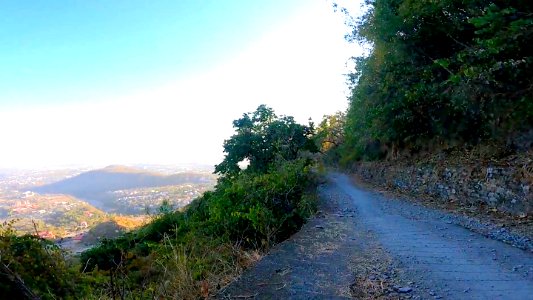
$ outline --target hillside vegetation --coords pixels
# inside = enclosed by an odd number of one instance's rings
[[[444,0],[440,1],[410,0],[367,0],[368,10],[363,17],[351,21],[353,31],[346,37],[350,40],[368,45],[371,50],[364,56],[355,58],[357,70],[349,76],[352,87],[349,108],[345,119],[344,144],[338,149],[345,163],[361,160],[371,160],[385,158],[396,158],[402,155],[436,150],[456,146],[495,145],[502,154],[530,149],[532,141],[533,103],[533,3],[529,1]]]
[[[83,253],[74,260],[67,259],[63,251],[49,242],[30,235],[17,236],[9,224],[4,224],[0,233],[0,255],[1,259],[0,294],[11,299],[27,298],[58,299],[100,298],[109,299],[194,299],[209,296],[226,284],[263,251],[297,231],[315,209],[315,180],[312,170],[313,154],[317,149],[312,139],[313,127],[297,124],[292,117],[276,115],[273,110],[261,105],[255,112],[244,114],[242,118],[234,121],[235,134],[224,143],[225,159],[215,167],[219,178],[214,191],[208,192],[195,200],[184,211],[173,211],[167,202],[161,206],[159,215],[146,225],[115,239],[104,240],[97,246]],[[238,164],[245,160],[250,163],[244,171]]]
[[[369,0],[367,13],[351,23],[353,31],[347,36],[349,40],[366,44],[370,50],[364,56],[355,58],[356,70],[350,75],[351,93],[348,111],[327,117],[315,128],[296,123],[292,117],[276,115],[273,110],[263,105],[233,122],[235,134],[224,142],[225,159],[214,168],[219,177],[215,189],[196,199],[184,210],[175,212],[167,202],[160,206],[159,213],[150,223],[117,238],[104,241],[74,259],[68,259],[64,251],[49,242],[31,235],[17,235],[9,223],[0,227],[0,294],[6,298],[79,299],[194,299],[212,296],[272,245],[285,239],[298,230],[315,209],[314,151],[324,152],[326,161],[349,164],[360,160],[394,159],[402,156],[451,148],[489,145],[498,156],[531,149],[533,138],[533,4],[527,1],[445,0],[437,1],[415,0]],[[250,163],[246,169],[241,168],[243,162]],[[140,176],[135,171],[127,176]]]

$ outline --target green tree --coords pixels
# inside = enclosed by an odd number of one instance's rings
[[[368,0],[369,11],[355,23],[349,39],[372,45],[369,55],[357,58],[356,72],[351,74],[352,90],[346,123],[345,139],[346,143],[345,160],[372,159],[388,156],[396,157],[400,148],[415,151],[425,147],[453,142],[476,144],[482,141],[493,140],[504,142],[508,135],[514,132],[531,128],[533,121],[533,72],[531,66],[533,56],[529,46],[533,41],[533,15],[532,4],[526,1],[447,0],[437,1],[415,0]]]
[[[323,153],[331,150],[338,147],[344,143],[344,131],[346,119],[345,113],[339,111],[332,115],[325,115],[323,119],[316,129],[316,133],[314,137],[318,147]]]
[[[242,118],[238,119],[233,122],[233,126],[236,132],[232,137],[224,142],[225,159],[215,167],[215,172],[221,175],[228,177],[234,176],[240,172],[238,163],[246,159],[249,161],[249,167],[246,169],[250,172],[265,172],[268,168],[276,159],[287,160],[292,160],[296,158],[301,151],[309,151],[316,152],[317,150],[310,138],[313,133],[313,127],[297,124],[292,116],[277,116],[272,109],[264,105],[260,105],[254,113],[245,113]]]
[[[340,111],[330,115],[325,115],[317,127],[316,133],[313,137],[317,146],[322,154],[322,161],[328,164],[337,164],[339,161],[341,156],[340,152],[344,144],[345,136],[344,134],[346,121],[346,114]]]

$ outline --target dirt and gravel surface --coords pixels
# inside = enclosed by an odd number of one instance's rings
[[[355,186],[347,175],[331,172],[328,182],[321,187],[321,207],[317,216],[311,220],[292,238],[278,245],[254,267],[245,272],[238,280],[221,291],[217,297],[221,299],[344,299],[350,298],[365,299],[533,299],[533,253],[493,239],[465,228],[462,217],[381,195]],[[479,223],[476,227],[489,225]]]

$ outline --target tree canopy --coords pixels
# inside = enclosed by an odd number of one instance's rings
[[[292,116],[277,116],[272,109],[264,105],[260,105],[255,112],[248,113],[244,113],[242,117],[232,122],[236,132],[233,136],[224,142],[225,159],[215,167],[215,172],[221,175],[228,176],[232,176],[240,172],[239,162],[247,159],[250,165],[247,169],[251,172],[265,172],[269,167],[269,165],[277,159],[286,160],[291,160],[296,159],[299,153],[306,150],[313,152],[317,150],[310,138],[313,133],[313,125],[306,126],[296,123]]]
[[[367,2],[370,10],[354,24],[349,39],[370,44],[372,49],[369,55],[357,58],[357,69],[350,77],[353,83],[346,123],[346,152],[349,160],[382,157],[398,149],[418,149],[430,143],[436,144],[454,141],[473,144],[489,140],[504,141],[510,134],[529,129],[533,123],[533,47],[533,4],[529,1],[444,0],[440,1],[414,0],[376,0]]]

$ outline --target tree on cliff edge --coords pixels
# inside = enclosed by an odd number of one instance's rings
[[[307,126],[296,123],[293,117],[289,116],[277,116],[272,109],[264,105],[260,105],[255,112],[243,114],[242,118],[235,120],[233,123],[236,133],[224,142],[224,149],[225,157],[223,161],[215,167],[215,172],[226,177],[230,177],[238,174],[241,170],[238,163],[246,159],[250,162],[247,172],[264,172],[268,170],[269,165],[277,159],[286,160],[292,160],[296,158],[300,152],[305,150],[313,152],[318,150],[310,138],[314,131],[312,125]]]

